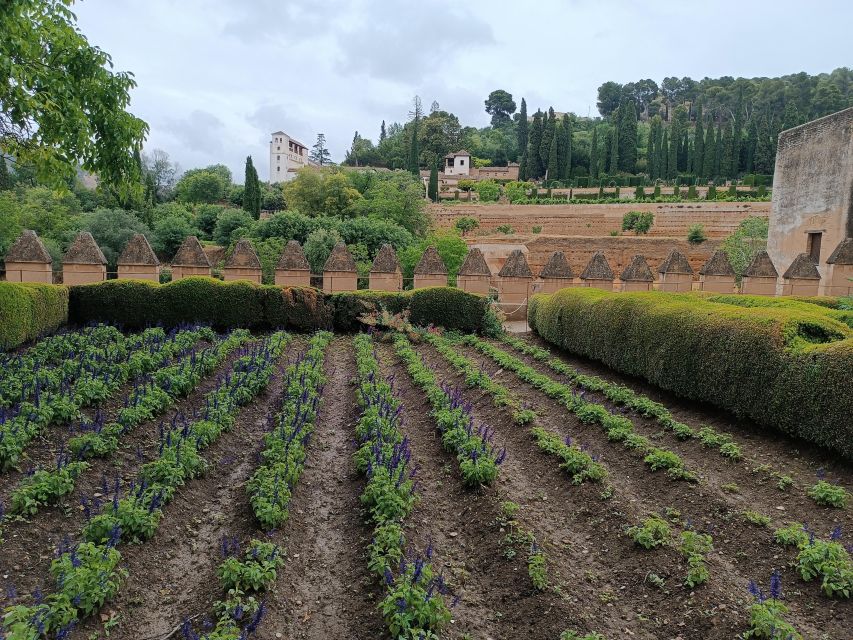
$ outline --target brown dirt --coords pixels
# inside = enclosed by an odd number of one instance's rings
[[[381,637],[384,623],[376,610],[377,584],[367,569],[366,549],[371,534],[359,519],[360,503],[359,498],[363,485],[352,460],[354,424],[359,413],[350,379],[356,374],[350,338],[336,337],[328,348],[325,366],[328,379],[303,474],[293,496],[289,520],[278,535],[285,549],[285,564],[280,573],[276,588],[268,594],[269,612],[258,632],[258,638],[284,637],[290,639],[338,638],[367,639]]]

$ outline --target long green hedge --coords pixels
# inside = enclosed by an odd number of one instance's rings
[[[69,308],[69,295],[68,288],[60,285],[0,282],[0,349],[8,349],[52,331],[67,323]]]
[[[73,323],[104,322],[116,323],[130,329],[156,324],[171,326],[187,322],[201,322],[223,329],[237,327],[256,329],[284,327],[299,330],[330,329],[341,331],[357,330],[363,326],[359,319],[363,315],[383,308],[393,313],[409,311],[412,322],[423,325],[434,324],[468,332],[482,330],[489,308],[488,301],[483,297],[448,287],[429,288],[397,293],[392,292],[362,291],[327,295],[313,288],[265,286],[242,281],[226,282],[204,277],[193,277],[162,285],[146,281],[120,280],[71,287],[69,320]]]
[[[530,326],[546,340],[571,352],[598,360],[618,371],[643,378],[667,390],[690,399],[709,402],[766,427],[782,431],[830,448],[853,460],[853,394],[850,387],[853,374],[853,329],[821,312],[781,306],[745,307],[710,301],[695,296],[656,292],[615,294],[593,289],[566,289],[551,295],[534,296],[529,311]]]

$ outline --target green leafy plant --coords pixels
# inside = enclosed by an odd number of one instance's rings
[[[839,485],[832,484],[824,480],[820,480],[808,490],[808,494],[816,503],[822,506],[830,506],[838,508],[844,508],[846,504],[849,494],[844,488]]]
[[[671,533],[670,525],[663,519],[656,515],[654,515],[644,520],[642,524],[630,527],[627,531],[628,535],[638,545],[646,549],[652,549],[668,543]]]
[[[757,526],[766,527],[770,525],[771,521],[770,517],[753,510],[745,510],[742,514],[746,521]]]

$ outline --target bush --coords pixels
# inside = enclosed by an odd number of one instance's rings
[[[253,329],[284,328],[307,331],[316,329],[357,330],[364,328],[359,316],[383,309],[395,314],[408,310],[413,323],[423,325],[432,324],[467,332],[491,329],[487,298],[448,287],[426,288],[408,292],[359,291],[326,295],[314,288],[264,286],[243,281],[223,282],[209,277],[189,277],[164,285],[146,281],[120,280],[70,287],[70,312],[65,315],[71,323],[110,322],[131,329],[160,324],[170,328],[183,323],[201,322],[222,330],[238,327]]]
[[[493,180],[484,180],[476,183],[474,189],[477,193],[481,202],[492,202],[497,201],[500,195],[500,186]]]
[[[637,234],[646,234],[652,227],[654,220],[654,215],[650,212],[630,211],[623,216],[622,227],[623,231],[633,230]]]
[[[68,288],[60,285],[0,282],[0,349],[9,349],[53,331],[66,323],[68,319],[68,305],[69,297]]]
[[[707,238],[704,230],[704,226],[700,224],[694,224],[688,229],[687,239],[689,243],[694,245],[703,243]]]
[[[822,312],[782,307],[747,308],[712,302],[690,294],[669,294],[660,292],[611,294],[603,291],[567,289],[549,296],[534,296],[529,312],[530,325],[545,339],[569,351],[603,362],[619,372],[638,376],[689,399],[709,402],[752,420],[765,427],[780,430],[835,450],[853,459],[853,429],[848,416],[853,415],[853,394],[849,394],[849,376],[853,366],[853,330]]]

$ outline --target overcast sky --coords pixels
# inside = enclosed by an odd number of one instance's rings
[[[665,77],[775,76],[804,71],[814,74],[853,64],[850,26],[853,22],[853,4],[850,0],[798,2],[785,0],[653,2],[620,0],[465,0],[82,0],[75,7],[81,29],[91,42],[112,54],[116,69],[132,71],[137,79],[131,110],[151,126],[146,149],[162,148],[184,169],[222,162],[232,169],[236,182],[242,182],[245,157],[251,153],[262,179],[268,178],[268,134],[280,129],[311,147],[318,132],[324,132],[335,162],[342,160],[356,130],[376,142],[381,120],[405,122],[413,94],[420,95],[427,110],[433,100],[459,117],[463,125],[485,126],[489,120],[482,103],[490,91],[499,87],[512,93],[517,103],[525,96],[531,113],[538,107],[594,115],[597,87],[607,79],[623,83],[649,77],[659,82]]]

